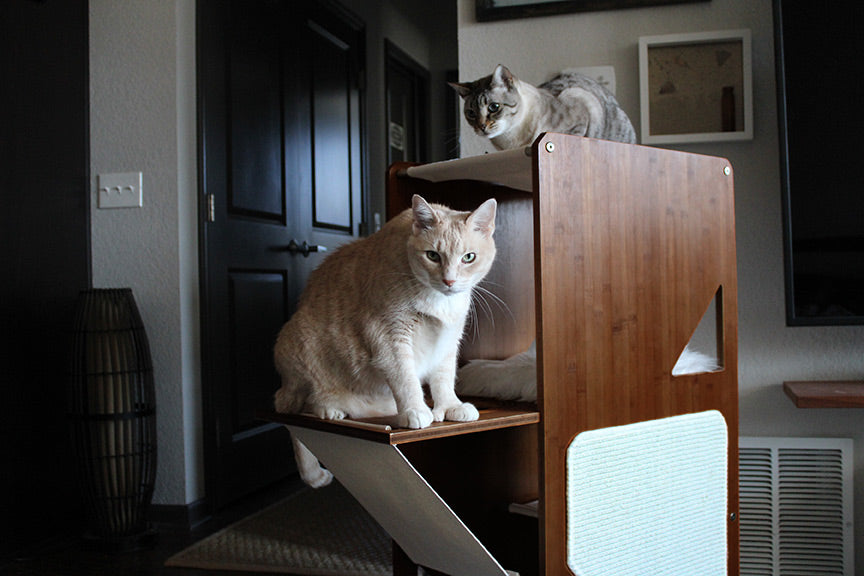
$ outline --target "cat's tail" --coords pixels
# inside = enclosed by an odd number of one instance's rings
[[[315,488],[323,487],[331,483],[333,477],[332,473],[322,467],[316,456],[292,434],[291,436],[295,459],[301,479],[309,486]],[[303,410],[306,400],[306,394],[301,393],[298,389],[283,381],[283,384],[274,396],[274,406],[278,413],[298,413]]]
[[[333,476],[331,472],[323,468],[315,455],[301,442],[292,434],[292,443],[294,450],[295,458],[301,479],[308,485],[313,488],[321,488],[331,483]]]
[[[322,467],[314,454],[291,433],[294,455],[300,477],[308,485],[313,488],[321,488],[331,483],[333,477],[332,473]],[[303,412],[308,394],[306,386],[293,384],[289,379],[283,377],[282,385],[274,395],[274,406],[277,412],[291,414]]]

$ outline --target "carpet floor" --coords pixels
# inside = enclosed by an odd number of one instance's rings
[[[328,487],[316,490],[305,489],[196,543],[168,559],[165,566],[319,576],[386,576],[392,574],[392,547],[390,537],[342,486],[335,482]]]

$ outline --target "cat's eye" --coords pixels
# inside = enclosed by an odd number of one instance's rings
[[[465,109],[464,113],[467,119],[472,120],[476,118],[476,113],[474,110],[470,109]]]
[[[500,104],[496,102],[492,102],[494,103],[490,103],[487,107],[488,111],[493,114],[496,113],[500,110]]]
[[[439,253],[430,250],[425,252],[426,257],[431,261],[436,263],[440,261],[441,258]]]
[[[470,264],[476,260],[476,254],[472,252],[473,253],[466,253],[462,258],[462,262],[466,264]]]

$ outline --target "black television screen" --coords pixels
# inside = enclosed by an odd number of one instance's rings
[[[864,80],[861,73],[861,59],[864,54],[864,3],[816,2],[809,0],[774,0],[775,36],[783,194],[787,325],[864,324]]]

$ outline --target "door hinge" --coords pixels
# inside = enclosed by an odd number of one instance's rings
[[[214,194],[207,194],[207,222],[215,222],[215,198]]]

